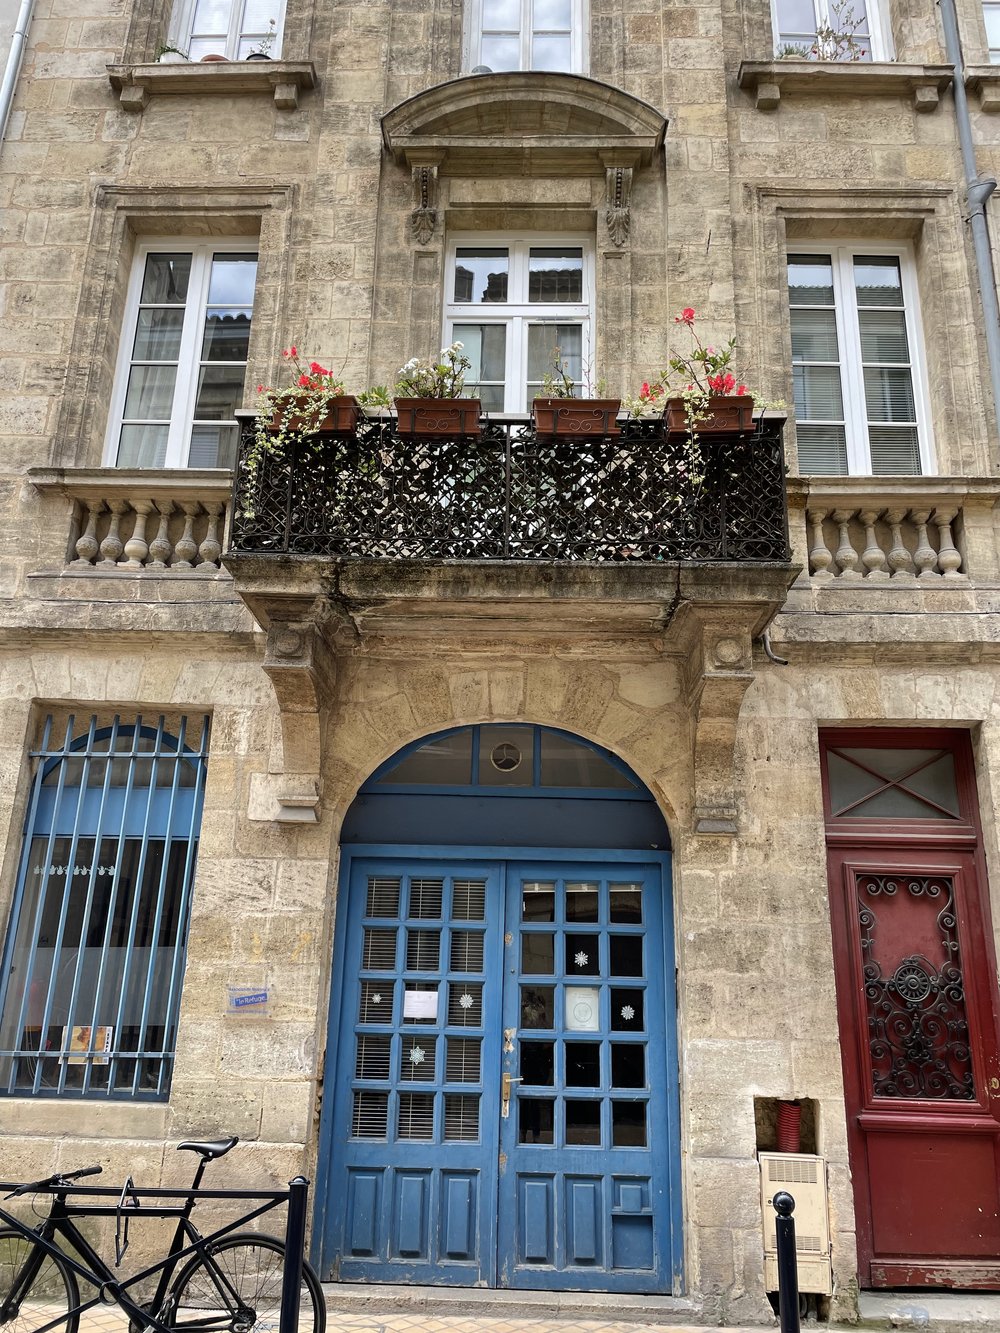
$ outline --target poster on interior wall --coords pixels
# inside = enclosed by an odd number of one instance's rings
[[[228,1000],[227,1012],[232,1015],[255,1016],[267,1015],[269,1005],[270,993],[266,984],[256,985],[227,985]]]
[[[62,1040],[62,1049],[65,1053],[60,1061],[70,1065],[86,1065],[89,1061],[96,1065],[107,1065],[112,1047],[114,1027],[110,1026],[74,1026],[63,1029]]]
[[[436,1020],[438,1015],[438,991],[414,991],[406,990],[404,997],[403,1018],[426,1019]]]
[[[600,1030],[599,1013],[599,988],[566,986],[565,991],[565,1028],[570,1031],[596,1031]]]

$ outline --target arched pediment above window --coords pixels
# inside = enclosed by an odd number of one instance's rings
[[[663,142],[667,121],[656,109],[620,89],[582,76],[545,72],[518,72],[469,76],[430,88],[393,108],[381,119],[385,146],[399,162],[415,166],[437,163],[449,175],[479,174],[485,169],[516,168],[520,173],[601,174],[609,164],[635,166],[648,164]]]

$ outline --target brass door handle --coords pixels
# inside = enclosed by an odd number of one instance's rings
[[[522,1081],[521,1077],[513,1077],[508,1073],[504,1072],[502,1075],[501,1090],[501,1101],[509,1103],[511,1096],[511,1090],[512,1084]]]

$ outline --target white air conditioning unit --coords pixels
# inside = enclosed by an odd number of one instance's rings
[[[815,1155],[760,1152],[759,1157],[761,1172],[761,1194],[765,1266],[765,1290],[778,1291],[775,1215],[772,1202],[774,1194],[785,1190],[795,1199],[794,1218],[799,1292],[832,1295],[829,1215],[825,1159]]]

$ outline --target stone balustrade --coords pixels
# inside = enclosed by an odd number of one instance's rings
[[[63,471],[33,468],[28,477],[38,491],[62,494],[69,502],[66,567],[69,571],[129,574],[149,573],[218,574],[228,521],[231,482],[228,473],[218,471],[130,472],[114,469]]]
[[[862,477],[854,478],[801,478],[789,482],[790,510],[800,512],[799,553],[813,583],[843,586],[967,586],[972,578],[987,582],[998,577],[993,510],[1000,496],[1000,484],[991,479]]]

